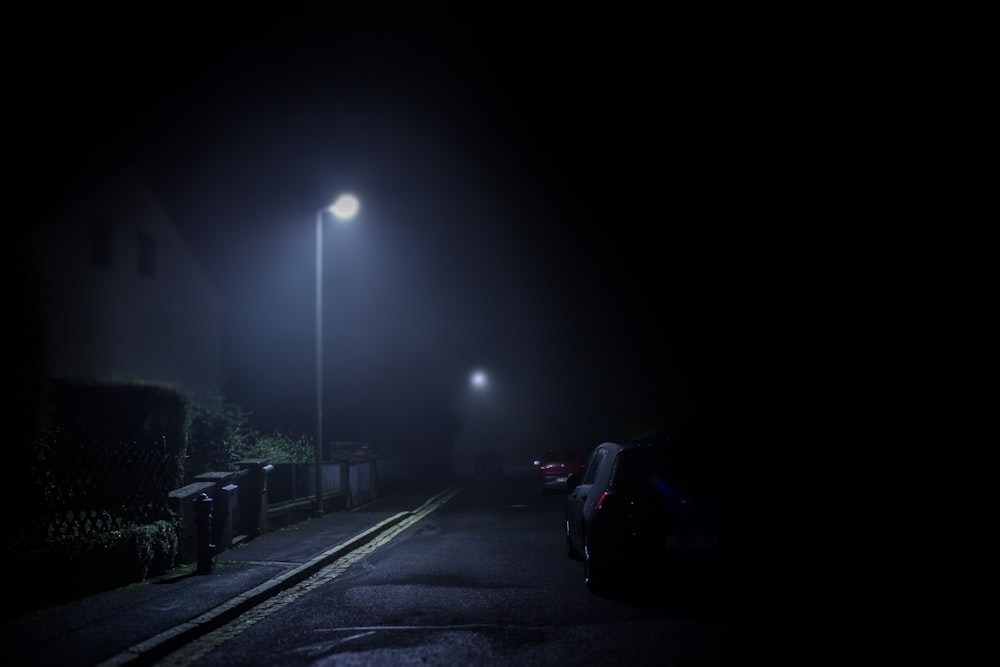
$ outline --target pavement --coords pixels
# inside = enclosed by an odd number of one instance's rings
[[[143,582],[27,614],[3,623],[1,662],[13,665],[149,665],[188,643],[220,627],[312,575],[433,504],[446,501],[459,487],[451,480],[399,487],[367,504],[349,511],[332,512],[265,533],[217,555],[212,572],[198,574],[194,563]],[[16,589],[16,581],[7,590]]]

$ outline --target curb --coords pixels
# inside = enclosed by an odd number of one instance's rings
[[[106,661],[100,663],[100,667],[149,664],[175,651],[184,645],[226,624],[264,601],[301,582],[354,549],[366,544],[379,535],[411,515],[412,511],[403,511],[384,520],[305,563],[251,589],[185,623],[165,631],[132,646]]]
[[[414,510],[402,511],[376,524],[308,561],[190,620],[132,646],[98,665],[98,667],[112,667],[120,665],[140,665],[151,664],[204,635],[228,623],[256,606],[301,582],[353,550],[365,545],[382,533],[431,505],[445,502],[461,488],[461,484],[455,484],[431,497]]]

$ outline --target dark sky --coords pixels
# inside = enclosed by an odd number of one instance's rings
[[[692,22],[692,17],[588,10],[572,5],[543,13],[510,5],[473,9],[461,3],[407,9],[338,7],[319,10],[282,5],[178,12],[169,6],[134,14],[72,10],[20,17],[25,47],[8,79],[11,183],[22,221],[67,201],[125,164],[139,168],[218,285],[228,307],[227,393],[252,411],[261,426],[311,430],[314,417],[315,213],[341,191],[352,190],[362,201],[361,215],[347,227],[327,227],[324,252],[329,430],[339,439],[409,439],[416,443],[454,434],[448,414],[459,414],[460,439],[475,447],[494,442],[519,453],[571,442],[590,446],[647,422],[699,434],[724,453],[746,445],[745,417],[766,404],[768,355],[782,335],[768,306],[779,237],[768,222],[781,206],[772,201],[772,127],[786,109],[774,103],[768,68],[746,55],[747,40],[719,21]],[[467,374],[479,366],[491,374],[490,391],[474,395]]]

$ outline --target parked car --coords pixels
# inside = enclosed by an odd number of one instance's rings
[[[569,490],[565,505],[566,546],[570,557],[583,560],[585,585],[592,591],[608,590],[615,583],[627,583],[637,575],[640,583],[669,581],[671,576],[681,579],[717,557],[720,544],[718,530],[719,508],[714,496],[667,443],[650,444],[606,442],[596,447],[589,457],[582,473],[571,473],[567,481]]]
[[[485,451],[477,454],[474,464],[474,472],[476,476],[501,476],[503,473],[503,460],[499,453],[494,451]]]
[[[580,474],[587,459],[586,454],[583,449],[577,448],[548,449],[536,462],[539,492],[544,493],[551,491],[565,491],[567,477],[573,473]]]

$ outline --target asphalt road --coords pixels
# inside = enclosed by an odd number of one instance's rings
[[[729,580],[706,580],[674,596],[657,587],[605,598],[591,593],[584,586],[582,564],[567,557],[563,531],[562,494],[540,496],[530,477],[508,475],[500,479],[470,479],[444,502],[425,508],[374,541],[274,599],[155,664],[204,667],[242,665],[577,665],[581,664],[678,665],[768,665],[768,644],[746,608],[746,592]]]

